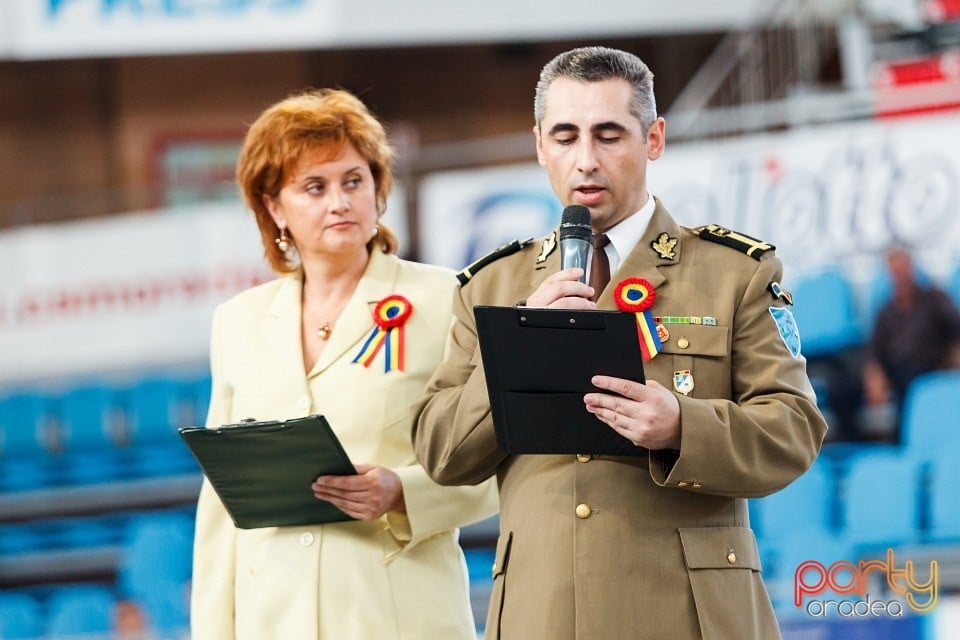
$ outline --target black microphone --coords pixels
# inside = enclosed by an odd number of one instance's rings
[[[559,234],[559,240],[561,256],[561,269],[574,268],[582,268],[585,274],[579,280],[585,283],[588,251],[590,245],[591,231],[591,220],[589,208],[581,205],[570,205],[565,208],[562,213]]]

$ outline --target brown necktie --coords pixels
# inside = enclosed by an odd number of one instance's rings
[[[596,301],[599,296],[610,280],[610,270],[609,261],[604,247],[611,242],[606,234],[593,234],[591,237],[591,242],[593,249],[593,255],[591,263],[591,270],[588,284],[593,288],[595,292],[591,300]]]

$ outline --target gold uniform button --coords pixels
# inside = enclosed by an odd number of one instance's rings
[[[736,554],[732,551],[730,551],[727,556],[727,562],[731,564],[735,564],[737,559]]]
[[[701,483],[697,482],[693,482],[691,486],[693,487],[691,488],[699,488],[702,486]]]
[[[585,519],[590,517],[592,511],[589,505],[582,503],[577,506],[575,511],[577,516],[582,519]]]
[[[685,487],[689,484],[687,482],[681,481],[677,483],[678,488],[679,487]]]
[[[689,346],[689,341],[684,337],[682,337],[678,339],[677,344],[678,348],[683,349],[687,349]]]
[[[592,456],[588,454],[577,454],[576,457],[577,461],[584,463],[588,462],[592,460]]]

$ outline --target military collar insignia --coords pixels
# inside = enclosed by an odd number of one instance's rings
[[[557,232],[553,231],[550,235],[545,238],[541,246],[541,250],[536,259],[537,264],[543,263],[547,258],[555,249],[557,245]]]
[[[676,256],[674,249],[678,241],[678,238],[669,237],[667,233],[663,231],[651,244],[651,246],[661,259],[675,260]]]
[[[793,298],[791,293],[784,288],[782,286],[778,281],[771,281],[767,288],[771,293],[774,299],[781,299],[789,305],[793,305]]]

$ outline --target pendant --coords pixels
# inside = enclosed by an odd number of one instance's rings
[[[321,327],[317,329],[317,334],[321,340],[327,340],[332,330],[329,323],[324,323]]]

